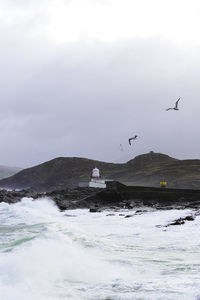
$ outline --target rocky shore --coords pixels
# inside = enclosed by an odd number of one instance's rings
[[[24,197],[30,197],[36,200],[45,197],[47,197],[53,200],[61,211],[73,209],[87,208],[92,213],[100,212],[103,210],[110,210],[111,212],[108,216],[113,214],[112,211],[128,210],[123,215],[127,218],[138,214],[145,213],[148,209],[154,210],[185,209],[187,208],[194,209],[193,213],[183,218],[175,220],[166,226],[177,225],[181,225],[188,221],[193,221],[200,213],[200,190],[167,189],[142,187],[132,187],[123,185],[118,182],[112,182],[107,189],[85,188],[80,188],[60,190],[56,190],[52,192],[42,193],[38,193],[32,190],[24,190],[16,191],[0,190],[0,202],[4,202],[11,204],[18,202]]]
[[[11,204],[18,202],[24,197],[32,198],[35,200],[45,197],[47,197],[53,200],[61,211],[72,209],[86,208],[92,213],[97,213],[106,210],[111,211],[106,215],[109,216],[114,215],[114,212],[119,211],[119,215],[128,218],[133,217],[136,215],[145,213],[151,210],[188,209],[188,208],[193,209],[193,212],[183,218],[177,219],[163,227],[178,225],[183,225],[187,221],[195,221],[196,216],[200,215],[200,190],[183,190],[141,187],[129,187],[113,181],[111,185],[108,189],[84,188],[80,188],[60,190],[56,190],[52,192],[42,193],[38,193],[32,190],[24,190],[16,191],[0,190],[0,202],[4,202]]]
[[[10,204],[18,202],[24,197],[30,197],[34,199],[45,197],[51,198],[61,210],[75,209],[80,208],[88,208],[92,212],[107,209],[121,209],[119,208],[130,209],[145,206],[151,207],[157,209],[180,209],[189,208],[200,209],[200,190],[169,189],[145,187],[138,187],[126,186],[117,182],[112,182],[107,189],[85,188],[79,188],[51,191],[53,192],[38,193],[32,190],[24,190],[16,191],[0,190],[0,202],[5,202]]]

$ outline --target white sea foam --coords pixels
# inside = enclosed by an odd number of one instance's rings
[[[140,299],[197,299],[200,287],[199,279],[200,265],[200,246],[199,237],[200,220],[198,216],[194,222],[186,222],[183,226],[161,227],[155,225],[165,225],[176,218],[190,214],[190,210],[152,211],[126,219],[116,211],[114,216],[106,216],[109,212],[96,213],[92,214],[85,210],[76,210],[67,212],[72,217],[66,216],[66,212],[61,213],[50,199],[41,199],[36,201],[32,199],[24,198],[21,202],[11,205],[0,203],[0,300],[30,300],[35,299],[39,300],[76,299],[104,299],[108,298],[117,300]]]

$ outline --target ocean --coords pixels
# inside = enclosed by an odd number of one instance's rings
[[[98,213],[91,213],[86,209],[60,212],[51,199],[44,198],[34,201],[30,198],[23,198],[21,202],[11,205],[4,203],[0,203],[0,300],[55,300],[59,299],[94,300],[171,299],[200,299],[200,219],[198,215],[194,221],[186,221],[185,225],[164,227],[170,222],[180,217],[190,214],[193,210],[156,210],[148,209],[143,213],[125,219],[124,215],[134,214],[134,210],[106,211]]]

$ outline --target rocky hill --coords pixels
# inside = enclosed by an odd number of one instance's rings
[[[129,185],[146,186],[158,187],[161,179],[166,178],[169,187],[176,188],[187,188],[200,189],[200,160],[181,160],[175,159],[164,154],[156,153],[152,152],[140,155],[131,160],[126,163],[122,164],[107,163],[83,158],[68,158],[60,157],[31,168],[25,169],[11,177],[1,180],[0,181],[0,187],[5,188],[21,189],[26,188],[33,189],[37,191],[51,191],[57,189],[61,189],[77,187],[80,181],[89,181],[91,172],[94,167],[98,167],[103,175],[106,179],[113,179]]]

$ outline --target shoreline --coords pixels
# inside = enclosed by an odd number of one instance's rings
[[[200,190],[178,189],[147,187],[126,186],[118,182],[114,181],[109,183],[108,187],[106,189],[90,188],[79,188],[60,190],[56,190],[51,192],[41,193],[31,190],[22,190],[18,191],[0,190],[0,202],[5,202],[10,204],[18,202],[24,197],[30,197],[34,199],[45,197],[50,197],[56,204],[60,210],[64,210],[82,208],[87,208],[95,211],[107,209],[117,209],[124,208],[130,209],[145,206],[151,207],[155,209],[182,209],[189,208],[200,209]]]

